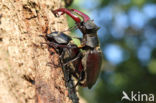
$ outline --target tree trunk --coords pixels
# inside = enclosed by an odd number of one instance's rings
[[[68,97],[68,92],[63,79],[63,73],[61,68],[57,68],[53,66],[47,66],[47,63],[52,61],[56,64],[58,64],[58,55],[55,53],[54,55],[50,55],[47,45],[43,45],[41,48],[40,42],[45,42],[44,38],[43,38],[38,35],[44,35],[53,31],[62,31],[68,28],[65,16],[61,16],[59,19],[54,17],[50,9],[56,9],[62,7],[62,3],[61,0],[0,0],[0,103],[36,103],[34,102],[41,103],[71,103],[71,101]]]

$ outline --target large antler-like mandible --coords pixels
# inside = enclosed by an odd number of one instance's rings
[[[53,11],[52,11],[56,17],[58,14],[58,16],[62,15],[65,13],[70,16],[73,20],[75,20],[76,23],[80,23],[81,21],[81,19],[77,16],[73,14],[72,15],[72,11],[65,8],[61,8],[57,9]],[[59,15],[59,12],[61,12],[61,14]]]
[[[90,17],[82,12],[75,9],[70,9],[70,10],[75,12],[75,13],[79,15],[83,18],[84,22],[88,22],[86,21],[90,20]]]

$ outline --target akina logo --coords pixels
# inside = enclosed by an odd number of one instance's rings
[[[139,91],[136,93],[133,91],[132,90],[129,96],[125,91],[122,91],[123,97],[122,95],[121,101],[125,100],[132,101],[145,101],[154,102],[154,98],[155,100],[154,95],[155,94],[150,93],[152,94],[144,94]]]

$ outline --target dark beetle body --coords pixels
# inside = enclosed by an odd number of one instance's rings
[[[55,49],[56,51],[60,56],[60,63],[62,67],[62,70],[64,74],[65,84],[68,89],[69,95],[68,94],[69,98],[74,102],[72,103],[79,103],[78,100],[79,102],[78,96],[77,96],[75,88],[72,87],[75,87],[72,77],[73,76],[75,76],[72,74],[76,74],[80,75],[81,74],[77,74],[80,72],[77,72],[75,68],[77,68],[74,66],[76,65],[80,65],[77,63],[82,63],[78,61],[82,58],[80,58],[76,59],[73,63],[68,63],[67,65],[63,65],[67,62],[75,58],[80,54],[80,50],[79,49],[75,44],[71,43],[72,40],[71,37],[63,33],[57,32],[53,32],[51,33],[46,35],[45,38],[50,49],[51,47]],[[75,65],[71,65],[74,63]],[[76,71],[77,73],[75,73]]]
[[[79,48],[74,44],[70,42],[72,41],[71,37],[63,33],[57,32],[53,32],[51,33],[46,35],[47,42],[48,40],[49,42],[49,47],[51,47],[55,48],[55,50],[59,53],[60,57],[60,60],[64,67],[64,68],[69,69],[70,74],[72,74],[72,76],[73,76],[78,79],[78,78],[82,78],[80,76],[82,73],[84,69],[83,68],[81,60],[82,60],[82,53],[81,53]],[[73,62],[68,62],[71,61]],[[65,64],[67,65],[64,65]]]
[[[94,20],[90,20],[90,18],[85,14],[80,11],[79,11],[75,9],[71,9],[62,8],[58,9],[53,11],[53,12],[55,16],[59,15],[59,12],[61,12],[60,16],[61,15],[63,15],[65,13],[70,16],[73,20],[75,20],[77,26],[79,30],[83,33],[83,37],[81,42],[81,46],[79,47],[82,51],[83,56],[82,57],[81,61],[78,62],[82,62],[77,66],[81,66],[79,65],[82,64],[83,69],[84,73],[82,73],[78,76],[81,77],[78,79],[79,85],[81,85],[85,87],[91,88],[95,83],[99,74],[101,63],[102,57],[102,53],[100,49],[99,42],[97,35],[97,32],[99,28],[93,21]],[[83,19],[83,21],[77,16],[73,14],[73,12],[82,17]],[[79,68],[76,69],[79,70]]]
[[[93,48],[99,45],[98,42],[98,41],[97,37],[93,36],[86,35],[84,41],[85,39],[85,45],[90,47]]]

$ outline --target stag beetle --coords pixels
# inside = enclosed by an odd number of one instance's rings
[[[72,9],[60,8],[53,11],[52,11],[55,16],[59,16],[64,14],[65,12],[68,15],[75,21],[78,28],[82,33],[83,35],[83,37],[81,41],[81,45],[77,47],[80,49],[81,49],[83,56],[81,60],[83,69],[85,71],[84,75],[82,75],[84,79],[78,80],[78,84],[83,86],[86,87],[91,88],[95,83],[99,74],[102,58],[102,53],[100,49],[99,42],[97,35],[97,32],[99,28],[96,24],[94,24],[93,20],[90,20],[90,17],[85,14],[82,12],[75,9]],[[83,19],[83,21],[77,16],[78,15],[82,17]],[[76,15],[72,13],[76,13],[77,15]]]
[[[78,103],[78,98],[76,93],[75,88],[76,85],[73,84],[73,80],[72,77],[74,77],[80,81],[84,79],[84,71],[82,65],[81,58],[82,60],[82,54],[79,48],[73,42],[71,37],[61,32],[53,32],[49,34],[46,34],[46,36],[40,36],[44,37],[47,42],[43,44],[47,44],[49,47],[50,48],[54,48],[56,52],[60,55],[60,64],[61,64],[64,75],[65,83],[68,88],[69,93],[69,97],[73,102],[74,103]]]
[[[79,48],[78,48],[76,44],[74,44],[71,37],[61,32],[53,32],[49,34],[45,34],[47,35],[43,38],[45,38],[49,47],[51,48],[51,47],[55,49],[56,51],[60,56],[60,62],[62,66],[66,69],[66,71],[68,70],[71,75],[77,79],[81,81],[82,80],[84,79],[84,70],[82,64],[82,55],[83,55]],[[66,82],[67,81],[71,78],[66,77],[68,78],[65,78]]]

